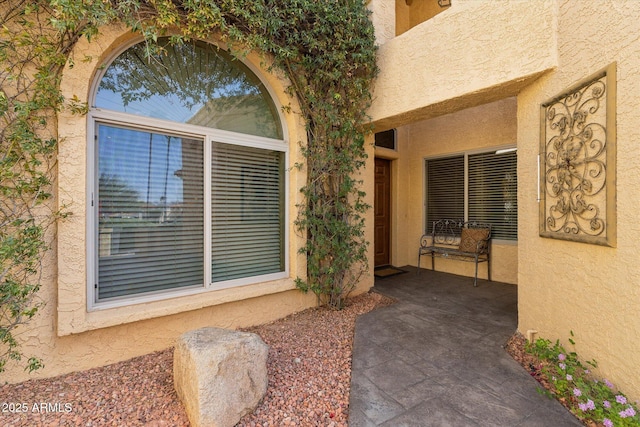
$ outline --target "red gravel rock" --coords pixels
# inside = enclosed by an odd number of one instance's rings
[[[375,293],[368,293],[349,299],[345,308],[339,312],[324,308],[309,309],[269,324],[244,329],[259,334],[270,347],[268,362],[269,383],[266,395],[253,413],[244,417],[237,426],[347,426],[353,335],[356,317],[377,307],[390,304],[392,300]],[[173,386],[173,349],[168,349],[115,364],[49,379],[31,380],[20,384],[0,386],[0,425],[8,427],[57,426],[135,426],[164,427],[189,425],[184,409],[178,399]]]

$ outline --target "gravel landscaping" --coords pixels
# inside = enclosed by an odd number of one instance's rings
[[[272,323],[244,329],[259,334],[270,347],[268,362],[269,383],[266,395],[254,412],[244,417],[237,426],[347,426],[353,335],[356,317],[377,307],[391,304],[391,299],[372,292],[349,299],[347,306],[339,312],[319,307],[303,311]],[[172,348],[104,367],[65,375],[51,379],[31,380],[20,384],[0,386],[0,425],[9,427],[28,426],[185,426],[189,424],[185,412],[174,391],[172,375]]]

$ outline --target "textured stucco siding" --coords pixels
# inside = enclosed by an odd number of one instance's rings
[[[557,65],[555,30],[556,4],[552,1],[516,1],[500,2],[469,0],[452,1],[452,6],[441,13],[382,45],[379,50],[380,74],[374,89],[374,104],[369,112],[379,131],[514,95],[534,78]]]
[[[394,0],[372,0],[367,7],[371,13],[370,18],[374,26],[375,32],[376,44],[381,45],[385,43],[389,40],[395,37],[396,29],[396,22],[394,9],[396,1]]]
[[[559,68],[523,91],[518,97],[519,245],[519,331],[537,330],[539,338],[560,339],[567,346],[571,330],[575,333],[576,352],[586,360],[595,359],[599,365],[598,374],[610,380],[635,400],[640,399],[640,304],[640,265],[638,261],[640,234],[638,214],[640,163],[640,116],[638,108],[640,104],[640,38],[640,3],[635,1],[565,1],[559,3],[558,36]],[[538,237],[537,169],[540,131],[540,104],[615,61],[617,64],[617,244],[615,248]]]

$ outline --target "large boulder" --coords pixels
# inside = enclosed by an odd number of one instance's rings
[[[174,351],[174,386],[178,396],[184,405],[191,425],[195,427],[220,427],[235,426],[242,416],[253,411],[266,392],[268,383],[267,370],[268,347],[257,334],[210,327],[207,327],[185,333],[179,338]]]

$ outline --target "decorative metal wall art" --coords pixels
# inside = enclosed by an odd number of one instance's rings
[[[559,95],[541,105],[540,186],[540,236],[610,246],[616,246],[615,148],[616,138],[616,64],[614,63],[599,72],[583,80]]]

